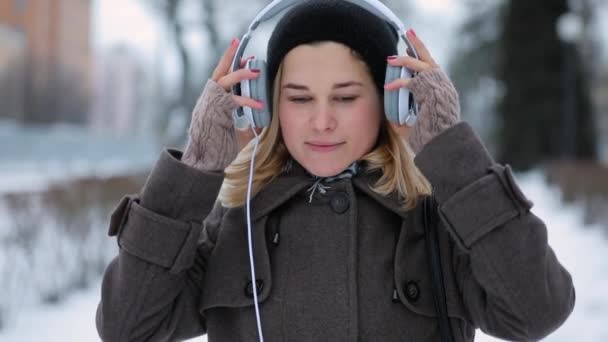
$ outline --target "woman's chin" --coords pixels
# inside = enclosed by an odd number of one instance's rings
[[[322,177],[330,177],[339,174],[345,170],[351,163],[332,164],[326,163],[306,163],[302,165],[309,173],[315,176]]]

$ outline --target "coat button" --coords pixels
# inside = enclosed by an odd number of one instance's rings
[[[252,281],[248,281],[245,288],[245,295],[249,298],[253,298],[253,286]],[[258,296],[261,294],[263,287],[264,284],[262,280],[261,279],[257,279],[256,282],[257,294]]]
[[[335,213],[344,213],[349,207],[349,201],[348,197],[345,193],[341,192],[338,192],[333,195],[330,201],[330,204]]]
[[[413,302],[417,301],[420,295],[420,291],[419,287],[417,283],[413,281],[410,281],[406,283],[405,292],[406,295],[409,300],[409,301]]]

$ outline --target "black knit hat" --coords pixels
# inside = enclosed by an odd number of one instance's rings
[[[332,41],[344,44],[360,54],[369,68],[380,95],[382,96],[388,56],[397,54],[397,44],[398,38],[395,32],[386,21],[371,13],[367,10],[344,0],[309,0],[290,9],[277,24],[269,40],[267,48],[267,78],[270,102],[272,99],[272,88],[278,68],[283,59],[288,52],[299,45],[319,41]]]

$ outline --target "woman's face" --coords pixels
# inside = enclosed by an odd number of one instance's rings
[[[357,160],[370,151],[376,142],[380,126],[382,107],[372,77],[363,61],[356,58],[347,46],[333,42],[325,42],[314,45],[301,45],[288,52],[283,61],[282,77],[280,84],[279,115],[282,137],[291,156],[313,175],[324,177],[336,175],[348,167],[353,161]]]

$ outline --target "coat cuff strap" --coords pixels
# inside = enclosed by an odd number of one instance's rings
[[[503,166],[496,164],[489,168],[489,173],[457,192],[440,205],[439,213],[443,221],[451,232],[459,246],[465,250],[470,250],[474,243],[490,232],[508,221],[525,213],[534,205],[527,199],[514,180],[510,166]]]
[[[176,274],[190,267],[194,261],[198,237],[202,226],[195,222],[184,222],[163,216],[149,210],[140,205],[137,196],[127,195],[121,201],[112,214],[108,235],[117,237],[118,244],[121,249],[147,262],[169,269],[170,273]]]

